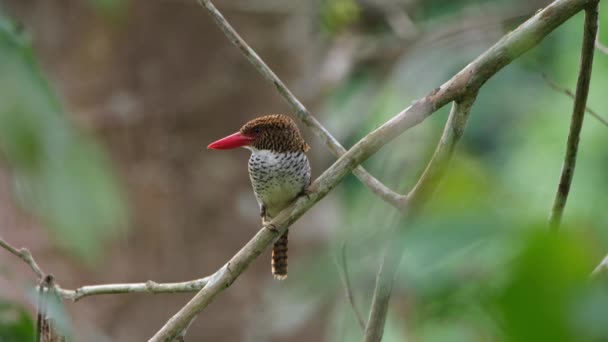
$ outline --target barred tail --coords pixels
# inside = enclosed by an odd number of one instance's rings
[[[272,272],[275,279],[279,280],[283,280],[287,278],[288,268],[288,229],[274,244],[272,250]]]

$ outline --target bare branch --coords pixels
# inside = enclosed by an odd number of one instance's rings
[[[64,289],[57,286],[57,292],[62,298],[77,301],[85,297],[97,295],[114,294],[139,293],[150,293],[154,294],[165,293],[193,292],[198,291],[207,284],[209,277],[207,277],[184,282],[170,283],[157,283],[150,280],[144,283],[105,284],[99,285],[93,285],[83,286],[73,290]]]
[[[211,276],[207,285],[200,291],[153,336],[149,341],[170,341],[178,335],[196,315],[202,311],[218,294],[230,286],[268,246],[276,240],[288,227],[337,186],[340,181],[358,165],[406,130],[420,123],[433,113],[448,103],[474,93],[491,77],[522,54],[535,46],[553,30],[589,4],[592,0],[556,0],[503,38],[439,88],[434,90],[426,96],[401,112],[362,139],[346,152],[313,183],[307,196],[301,197],[278,214],[269,224],[265,226],[221,268]]]
[[[542,76],[543,78],[552,89],[556,91],[564,94],[573,99],[575,99],[575,95],[569,89],[560,86],[552,80],[547,75],[543,73]],[[585,106],[585,111],[592,116],[605,125],[608,126],[608,120],[590,108]]]
[[[559,229],[574,173],[580,137],[589,89],[594,51],[594,46],[598,25],[598,11],[599,1],[595,0],[588,4],[585,9],[585,19],[583,41],[581,52],[581,61],[572,117],[567,143],[567,148],[561,175],[551,214],[549,220],[549,224],[552,230]]]
[[[280,79],[245,41],[240,36],[209,0],[197,0],[199,4],[207,10],[217,25],[227,37],[242,53],[260,73],[264,78],[272,83],[283,98],[292,108],[295,112],[297,117],[314,132],[336,157],[343,155],[346,151],[342,145],[316,120],[308,110],[293,94]],[[390,204],[398,208],[402,206],[402,202],[405,197],[393,191],[366,171],[363,167],[358,166],[353,172],[358,179],[375,194]]]
[[[28,249],[24,248],[17,249],[11,245],[1,238],[0,239],[0,247],[2,247],[11,253],[23,260],[32,270],[36,275],[40,282],[45,276],[45,274],[36,263]]]
[[[64,299],[75,301],[89,296],[109,294],[140,293],[164,293],[193,292],[198,291],[206,285],[209,277],[207,277],[184,282],[170,283],[157,283],[151,280],[144,283],[107,284],[82,286],[74,290],[62,288],[53,281],[53,285],[58,295]],[[0,246],[21,259],[28,264],[36,275],[39,281],[42,281],[46,275],[37,264],[30,252],[25,248],[17,249],[0,237]]]
[[[358,323],[362,330],[365,329],[365,322],[362,316],[355,303],[354,297],[352,291],[352,287],[350,281],[346,257],[346,244],[342,243],[340,250],[340,256],[336,258],[336,264],[338,268],[339,272],[345,291],[346,296],[349,303],[356,318]]]
[[[364,333],[364,342],[372,341],[377,342],[382,340],[387,314],[395,276],[402,254],[401,248],[397,246],[392,246],[396,241],[389,238],[389,246],[385,249],[383,258],[378,271],[367,324]]]
[[[445,172],[454,152],[456,146],[463,134],[476,94],[471,94],[461,101],[454,101],[442,135],[434,153],[425,170],[412,190],[408,195],[408,207],[403,219],[412,219],[418,210],[434,192]],[[397,239],[389,239],[378,273],[367,325],[365,329],[365,342],[378,342],[382,339],[394,277],[402,255],[402,247],[396,243]]]
[[[409,209],[416,208],[426,200],[435,190],[444,173],[456,146],[463,134],[471,109],[476,97],[476,93],[468,96],[460,102],[456,100],[453,104],[441,138],[432,157],[420,178],[408,195],[409,205]]]

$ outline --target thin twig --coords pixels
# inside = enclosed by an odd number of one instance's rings
[[[549,78],[548,74],[542,73],[542,77],[551,88],[556,91],[564,94],[573,99],[575,99],[574,93],[570,90],[564,87],[559,86],[559,85]],[[608,126],[608,120],[589,107],[585,107],[585,111],[592,116],[605,125]]]
[[[1,238],[0,239],[0,247],[2,247],[11,253],[23,260],[32,270],[36,275],[39,282],[45,277],[45,273],[41,269],[35,261],[32,256],[28,249],[24,248],[17,249],[11,245]]]
[[[434,192],[445,172],[454,152],[456,146],[463,134],[476,94],[470,94],[459,102],[454,101],[442,135],[434,153],[425,170],[412,190],[408,195],[408,207],[402,220],[412,220],[420,208]],[[398,243],[398,238],[389,239],[377,276],[372,302],[369,313],[368,323],[365,328],[364,342],[378,342],[382,339],[394,278],[403,252],[402,247]],[[399,232],[394,231],[395,235]]]
[[[600,35],[599,27],[599,23],[598,21],[597,35],[596,33],[595,42],[595,48],[605,55],[608,55],[608,47],[601,42],[600,39],[599,35]]]
[[[279,93],[295,112],[297,117],[314,132],[336,157],[339,157],[346,152],[345,148],[335,139],[294,95],[281,80],[235,30],[217,9],[209,0],[197,0],[199,4],[207,10],[214,21],[226,36],[242,53],[264,78],[272,83]],[[358,179],[375,194],[391,205],[400,208],[405,197],[393,191],[366,171],[363,167],[358,166],[353,172]]]
[[[507,35],[444,84],[396,115],[391,119],[364,137],[345,153],[311,185],[310,192],[284,209],[270,222],[265,226],[222,267],[211,276],[207,285],[173,316],[166,323],[149,341],[170,341],[178,335],[194,317],[198,315],[216,296],[227,288],[249,267],[251,263],[293,223],[337,186],[339,182],[357,166],[385,145],[407,130],[417,125],[448,103],[460,99],[480,89],[484,83],[504,67],[535,46],[553,30],[585,7],[592,0],[556,0]]]
[[[97,285],[91,285],[83,286],[73,290],[62,288],[53,281],[53,285],[58,295],[64,299],[77,301],[85,297],[98,295],[113,294],[140,293],[152,293],[156,294],[161,293],[193,292],[198,291],[204,287],[209,279],[208,277],[183,282],[171,283],[157,283],[151,280],[144,283],[107,284]],[[24,248],[18,249],[13,246],[0,237],[0,246],[21,259],[28,264],[37,277],[39,282],[45,278],[45,274],[37,264],[30,252]]]
[[[600,275],[604,273],[608,273],[608,254],[598,265],[593,271],[591,274],[591,278],[593,279],[597,279]]]
[[[364,342],[372,341],[377,342],[382,340],[389,303],[392,292],[393,284],[396,273],[402,254],[401,248],[394,246],[386,246],[383,257],[376,277],[376,281],[369,313],[368,321],[364,331]],[[393,245],[397,240],[389,239],[388,244]]]
[[[365,322],[360,312],[357,307],[352,291],[352,287],[350,281],[346,257],[346,243],[342,243],[340,250],[340,255],[336,259],[336,263],[339,273],[341,279],[345,290],[345,294],[360,327],[363,331],[365,328]]]
[[[80,287],[74,290],[65,289],[58,287],[57,292],[62,298],[74,301],[77,301],[85,297],[98,295],[115,294],[140,293],[150,293],[154,294],[165,293],[193,292],[198,291],[207,284],[209,277],[189,281],[172,283],[158,283],[150,280],[144,283],[105,284],[99,285],[89,285]]]
[[[559,183],[549,221],[550,228],[553,230],[559,229],[565,206],[568,196],[575,168],[580,137],[589,89],[594,51],[594,45],[598,26],[598,11],[599,1],[595,0],[588,4],[585,9],[585,21],[579,74],[574,102],[574,106],[567,143],[567,147]]]

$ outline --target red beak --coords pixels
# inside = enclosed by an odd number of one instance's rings
[[[233,134],[216,141],[208,145],[208,149],[224,150],[225,149],[232,149],[249,145],[255,138],[249,137],[244,135],[239,132]]]

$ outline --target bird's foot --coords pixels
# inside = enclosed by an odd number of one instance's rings
[[[263,220],[263,227],[269,230],[274,233],[278,233],[279,231],[275,224],[270,223],[270,221],[269,221],[264,222]]]
[[[303,189],[298,195],[298,197],[302,197],[304,196],[308,199],[310,199],[310,194],[313,192],[307,188]]]

